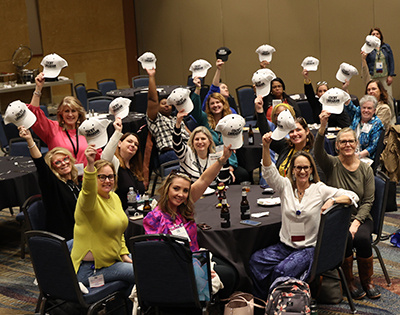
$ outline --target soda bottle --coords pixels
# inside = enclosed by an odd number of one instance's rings
[[[241,218],[241,220],[246,220],[250,219],[250,208],[249,203],[247,199],[247,191],[244,187],[242,190],[242,200],[240,204]]]
[[[144,218],[152,209],[149,201],[149,196],[146,194],[145,193],[144,198],[143,214]]]
[[[230,216],[229,209],[227,205],[227,201],[228,200],[224,199],[222,201],[221,214],[220,212],[221,222],[221,227],[224,228],[229,228],[230,226]]]
[[[254,132],[252,128],[252,125],[249,125],[248,138],[248,144],[250,145],[254,145]]]

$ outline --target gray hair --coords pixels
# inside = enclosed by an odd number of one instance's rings
[[[360,99],[359,103],[361,107],[364,103],[368,102],[372,102],[374,106],[375,110],[378,104],[378,102],[375,96],[369,95],[365,95]]]

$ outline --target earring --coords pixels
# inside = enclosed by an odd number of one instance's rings
[[[295,183],[296,179],[296,178],[294,174],[292,175],[292,179]]]
[[[309,181],[312,181],[313,179],[313,174],[311,174],[309,178]]]

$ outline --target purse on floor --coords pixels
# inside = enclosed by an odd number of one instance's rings
[[[266,305],[265,301],[261,300],[262,299],[256,298],[256,299],[260,301],[261,305],[254,302],[254,297],[251,293],[238,292],[234,292],[229,298],[221,301],[228,301],[224,308],[224,315],[254,315],[254,307],[265,309],[265,305]]]

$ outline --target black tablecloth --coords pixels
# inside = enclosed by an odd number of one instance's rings
[[[264,207],[257,205],[257,199],[269,197],[261,194],[262,189],[258,186],[251,186],[251,190],[248,195],[251,213],[269,211],[269,216],[251,220],[261,221],[262,224],[255,227],[239,224],[240,218],[241,187],[233,184],[226,193],[227,201],[230,206],[231,228],[220,228],[220,211],[214,207],[218,200],[215,195],[207,196],[196,202],[196,222],[209,224],[213,229],[203,231],[198,228],[198,241],[200,246],[209,249],[215,256],[220,257],[230,262],[237,269],[239,276],[238,290],[251,290],[251,281],[248,275],[248,262],[251,255],[257,250],[268,246],[277,243],[279,239],[279,232],[281,225],[281,221],[280,206]],[[127,238],[145,233],[142,225],[144,220],[130,221],[127,232]]]
[[[236,151],[236,155],[238,160],[238,164],[246,169],[250,173],[255,169],[260,167],[260,163],[262,158],[262,142],[260,133],[254,133],[254,145],[248,145],[248,132],[243,132],[243,139],[244,143],[242,147]]]
[[[40,189],[37,180],[36,168],[31,158],[23,157],[4,157],[0,157],[0,210],[6,208],[17,206],[22,206],[26,199],[31,196],[40,193]]]
[[[136,88],[131,88],[115,90],[110,91],[106,93],[108,97],[109,96],[117,98],[118,97],[123,97],[128,98],[132,100],[134,100],[134,96],[136,92],[140,92],[140,91],[144,92],[144,93],[148,91],[148,87],[138,87]],[[156,87],[160,96],[168,96],[175,89],[179,87],[183,87],[180,85],[160,85]]]

